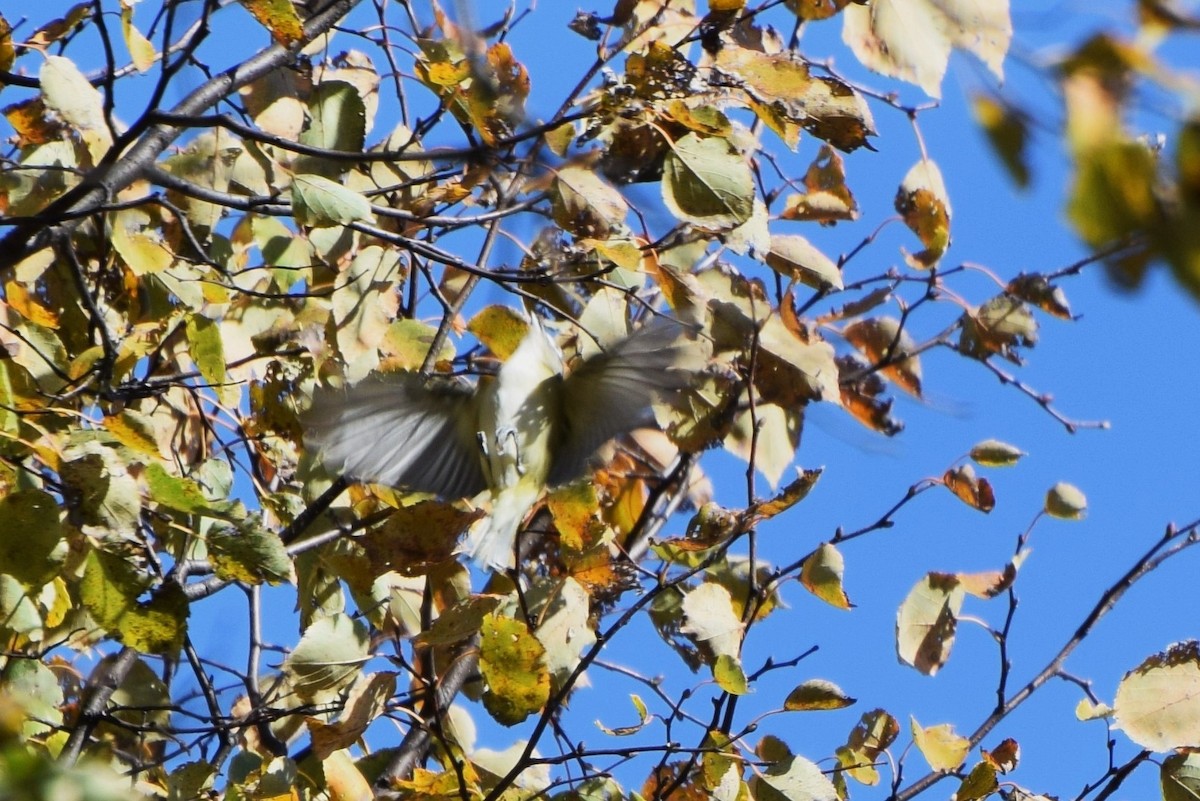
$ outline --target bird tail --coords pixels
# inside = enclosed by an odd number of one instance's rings
[[[515,550],[517,534],[528,513],[540,495],[540,487],[520,484],[493,494],[491,514],[473,525],[469,532],[463,549],[478,567],[503,571],[514,567],[516,557]]]

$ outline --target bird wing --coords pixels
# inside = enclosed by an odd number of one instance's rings
[[[306,446],[319,450],[319,457],[329,470],[360,481],[404,487],[449,498],[471,497],[486,488],[476,430],[473,386],[462,380],[429,380],[413,373],[400,373],[381,380],[369,380],[342,391],[319,391],[304,419]]]
[[[562,423],[548,481],[551,486],[568,482],[583,474],[596,450],[609,439],[637,428],[655,424],[652,405],[656,398],[688,385],[692,379],[691,370],[698,369],[700,363],[690,358],[697,344],[686,326],[668,318],[658,318],[601,353],[588,359],[565,378],[562,390]]]

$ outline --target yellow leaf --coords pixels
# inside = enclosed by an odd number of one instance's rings
[[[963,763],[970,749],[970,742],[965,738],[955,733],[952,724],[941,724],[925,728],[920,726],[915,717],[910,717],[910,724],[914,742],[932,769],[938,772],[947,772],[955,770]]]

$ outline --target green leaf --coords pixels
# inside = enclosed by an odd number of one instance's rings
[[[1086,515],[1087,507],[1086,496],[1075,486],[1065,482],[1059,482],[1048,491],[1045,502],[1045,511],[1052,516],[1062,519],[1073,520],[1081,520]]]
[[[664,202],[675,217],[683,221],[714,230],[730,229],[749,220],[754,210],[755,186],[750,168],[745,158],[726,140],[718,138],[703,138],[693,132],[676,141],[665,159],[662,184]]]
[[[488,686],[483,698],[485,707],[495,720],[505,726],[515,725],[543,708],[549,698],[551,685],[549,672],[545,664],[545,649],[522,621],[493,614],[485,617],[481,630],[480,657],[480,671]]]
[[[240,0],[241,4],[268,30],[275,41],[285,47],[290,47],[302,41],[304,37],[303,25],[297,13],[296,8],[290,0]]]
[[[829,680],[813,679],[804,682],[793,689],[785,700],[784,709],[794,711],[834,710],[844,708],[856,703],[856,699],[849,696],[838,686]]]
[[[226,380],[226,364],[224,354],[224,348],[218,323],[202,314],[190,313],[187,317],[185,329],[189,354],[206,383],[220,391]]]
[[[156,589],[148,602],[138,604],[121,616],[116,625],[116,633],[122,642],[140,652],[160,654],[170,657],[175,656],[182,647],[186,630],[186,622],[190,612],[189,602],[181,587],[175,584],[168,584]]]
[[[349,224],[356,221],[374,221],[369,201],[362,195],[342,185],[322,176],[310,174],[301,174],[293,176],[292,189],[292,201],[295,218],[299,224],[318,228]]]
[[[293,564],[283,544],[277,535],[256,526],[247,526],[236,528],[228,525],[211,528],[206,538],[209,548],[209,556],[217,575],[225,579],[250,584],[260,584],[265,581],[270,584],[294,583],[296,578]]]
[[[348,685],[354,680],[369,657],[369,633],[363,624],[345,614],[340,613],[317,619],[305,631],[299,643],[285,661],[282,668],[295,690],[301,697],[314,699],[330,691],[336,691]]]
[[[1160,777],[1163,801],[1196,801],[1200,796],[1200,752],[1175,753],[1163,760],[1160,770]]]
[[[68,554],[67,534],[59,521],[60,509],[53,497],[40,490],[26,490],[10,494],[0,500],[0,532],[6,532],[0,539],[0,573],[8,573],[30,589],[39,588],[56,576]]]
[[[165,507],[187,514],[197,514],[236,522],[231,514],[235,507],[234,503],[226,501],[210,501],[198,483],[189,478],[172,476],[161,464],[153,463],[146,468],[146,480],[151,499]]]
[[[977,444],[970,450],[970,458],[982,466],[989,467],[1003,467],[1015,465],[1026,453],[1007,443],[993,439],[988,439]]]
[[[348,152],[362,151],[365,143],[366,117],[365,104],[358,90],[348,82],[329,80],[318,84],[308,102],[308,123],[299,138],[301,144],[321,149]],[[346,169],[345,161],[329,161],[317,156],[303,156],[297,160],[295,167],[297,173],[320,175],[327,178],[335,179]]]
[[[800,580],[804,587],[817,597],[838,609],[849,610],[852,606],[843,588],[844,559],[836,547],[829,543],[823,543],[804,561],[801,572]]]
[[[955,796],[955,801],[980,801],[998,790],[997,769],[986,761],[981,761],[975,765],[967,776],[963,779]]]
[[[746,676],[742,667],[740,660],[737,656],[726,654],[720,654],[717,658],[712,667],[713,676],[718,686],[726,692],[732,695],[745,695],[750,691]]]

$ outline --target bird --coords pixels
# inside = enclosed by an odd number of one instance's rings
[[[608,440],[635,429],[655,425],[652,403],[687,386],[703,362],[692,327],[662,315],[567,370],[561,350],[535,315],[524,337],[494,376],[484,376],[474,383],[462,377],[430,377],[404,372],[362,382],[341,391],[319,391],[305,419],[305,446],[314,449],[326,469],[349,479],[431,493],[447,499],[474,498],[487,491],[492,511],[470,529],[464,550],[479,567],[503,571],[514,567],[517,531],[544,491],[584,476],[597,450]]]

